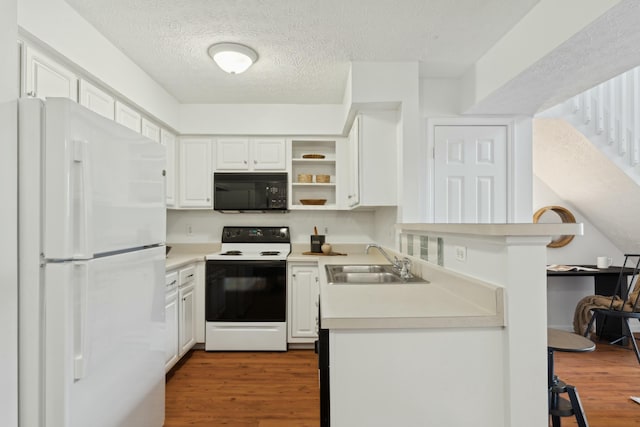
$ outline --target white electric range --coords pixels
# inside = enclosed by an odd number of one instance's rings
[[[289,227],[223,227],[221,251],[206,256],[205,303],[206,332],[205,339],[205,351],[254,351],[258,350],[273,351],[287,351],[286,314],[286,291],[287,275],[286,260],[291,250]]]

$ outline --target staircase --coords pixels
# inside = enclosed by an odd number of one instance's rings
[[[640,68],[635,68],[580,94],[557,106],[537,115],[533,128],[533,172],[562,199],[572,204],[622,252],[635,252],[640,250]]]
[[[567,101],[540,114],[535,117],[561,118],[567,121],[586,137],[606,156],[640,186],[640,67],[636,67],[582,93],[575,96]]]

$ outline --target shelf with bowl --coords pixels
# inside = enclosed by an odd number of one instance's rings
[[[291,146],[291,185],[290,190],[291,198],[290,209],[336,209],[336,147],[337,141],[333,139],[321,140],[303,140],[293,139]],[[325,204],[304,204],[300,200],[313,200],[315,199],[325,200]]]

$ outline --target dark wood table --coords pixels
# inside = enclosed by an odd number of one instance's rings
[[[547,270],[547,277],[573,277],[590,276],[594,277],[594,286],[595,294],[599,295],[610,296],[614,294],[622,266],[612,266],[605,269],[599,269],[596,271],[553,271]],[[603,333],[603,337],[609,339],[616,339],[623,335],[622,319],[617,319],[611,318],[607,320]],[[622,271],[623,276],[626,277],[633,275],[635,269],[626,267]],[[626,286],[622,286],[622,292],[618,292],[618,296],[624,296],[627,290]],[[596,268],[596,265],[580,265],[580,267]],[[620,342],[621,345],[626,345],[626,340]]]

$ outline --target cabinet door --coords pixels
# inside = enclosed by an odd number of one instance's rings
[[[397,111],[371,111],[363,113],[359,116],[358,137],[358,147],[356,153],[359,162],[358,173],[359,187],[358,201],[360,206],[392,206],[397,204]]]
[[[270,138],[261,138],[259,139],[253,139],[251,142],[252,157],[251,162],[254,170],[284,170],[286,167],[286,147],[284,139]]]
[[[179,355],[181,357],[195,345],[195,308],[194,291],[195,287],[193,281],[191,284],[180,288],[179,291],[179,301],[180,307],[179,311],[180,315],[179,328],[179,344],[180,348]]]
[[[360,172],[359,157],[359,149],[360,137],[359,126],[360,120],[357,116],[353,124],[348,140],[348,163],[350,167],[348,179],[347,204],[349,207],[353,207],[359,204],[359,176]]]
[[[178,313],[178,293],[176,288],[174,290],[167,293],[165,305],[165,326],[166,330],[165,373],[179,360],[178,325],[179,320]]]
[[[211,160],[212,140],[204,138],[186,138],[179,141],[179,179],[178,177],[180,207],[197,208],[212,208],[212,184],[213,178],[211,168],[212,163]]]
[[[150,121],[145,118],[142,118],[141,123],[142,134],[152,140],[156,142],[160,142],[160,128],[154,123]]]
[[[26,95],[44,99],[47,97],[65,97],[78,102],[78,79],[74,73],[41,52],[29,46],[25,46],[25,78],[24,91]]]
[[[216,170],[247,170],[249,167],[249,139],[244,139],[235,138],[231,139],[217,139],[216,144]]]
[[[115,121],[137,132],[141,132],[141,115],[137,111],[118,101],[116,101],[115,110]]]
[[[318,309],[317,305],[319,296],[318,268],[317,264],[303,264],[299,265],[291,264],[290,267],[289,311],[290,315],[289,320],[289,334],[290,342],[311,342],[317,338],[316,328],[317,324]]]
[[[80,104],[97,113],[111,120],[115,120],[115,99],[109,94],[88,82],[84,80],[80,80],[79,84],[80,96]]]
[[[435,221],[441,223],[505,223],[507,218],[507,187],[506,183],[507,163],[507,126],[434,126],[434,179]]]
[[[166,196],[166,203],[167,207],[174,207],[176,203],[176,183],[175,174],[176,170],[175,147],[175,135],[162,128],[160,135],[160,141],[166,148],[165,184]]]

